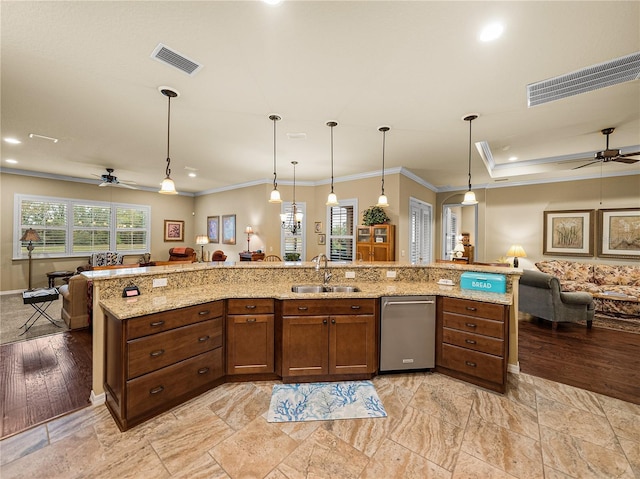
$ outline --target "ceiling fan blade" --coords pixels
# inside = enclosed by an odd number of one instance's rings
[[[640,152],[629,152],[631,153],[627,153],[618,155],[618,157],[624,158],[629,157],[640,156]]]
[[[122,187],[132,189],[139,189],[135,187],[128,184],[121,182],[117,182],[119,183],[114,183],[113,186]]]
[[[637,159],[627,158],[621,155],[620,157],[612,159],[611,161],[613,161],[628,164],[632,164],[637,162],[640,161],[639,159]]]
[[[597,160],[595,161],[594,161],[584,164],[583,165],[572,168],[572,170],[574,170],[589,166],[596,163],[601,163],[601,160]]]

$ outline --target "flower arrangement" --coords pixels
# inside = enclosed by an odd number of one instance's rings
[[[370,226],[379,224],[383,224],[387,223],[390,219],[382,207],[376,206],[371,206],[363,212],[363,225]]]

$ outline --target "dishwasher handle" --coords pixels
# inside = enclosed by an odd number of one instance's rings
[[[423,304],[435,304],[435,301],[431,300],[415,300],[413,301],[388,301],[384,303],[384,306],[399,305]]]

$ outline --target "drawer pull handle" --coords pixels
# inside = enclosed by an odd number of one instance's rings
[[[471,311],[477,311],[477,308],[473,307],[471,307],[467,306],[466,309],[466,310]]]
[[[256,307],[256,305],[246,305],[245,308],[248,309],[255,309]]]
[[[203,336],[199,338],[198,339],[199,342],[204,342],[210,339],[210,336],[208,335],[204,336]]]
[[[161,393],[163,390],[164,392],[164,387],[162,386],[157,386],[149,391],[150,395],[153,395]]]
[[[200,375],[201,375],[205,374],[209,372],[209,368],[208,367],[204,367],[199,369],[198,369],[197,373]]]
[[[327,322],[327,319],[324,319],[323,321],[323,325],[324,323],[326,326]]]
[[[164,320],[160,320],[160,321],[151,322],[150,325],[152,327],[162,326],[165,323]]]
[[[300,306],[299,305],[298,310],[303,311],[309,310],[308,309],[308,307],[304,306]]]
[[[360,306],[358,305],[352,305],[351,308],[353,310],[359,310],[360,308]]]
[[[334,319],[332,319],[331,322],[332,324],[336,324],[336,320]]]
[[[165,350],[161,349],[160,350],[152,351],[150,354],[151,357],[157,357],[162,355],[163,353],[164,355]]]
[[[202,316],[211,314],[209,310],[202,310],[204,311],[200,311],[199,310],[198,315]]]
[[[476,328],[477,326],[476,324],[472,323],[465,323],[466,326],[472,328]]]
[[[254,323],[256,322],[256,318],[249,318],[245,321],[248,323]]]
[[[468,344],[476,344],[476,341],[474,340],[469,339],[465,339],[465,342]]]
[[[465,361],[465,364],[470,367],[477,367],[477,364],[473,362],[469,361]]]

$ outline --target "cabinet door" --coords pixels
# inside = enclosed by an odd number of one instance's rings
[[[371,373],[376,371],[376,343],[374,315],[339,315],[330,317],[329,340],[329,374],[348,374]]]
[[[258,314],[256,315],[229,315],[227,319],[227,374],[231,375],[236,374],[268,373],[274,372],[274,314]]]
[[[390,261],[389,247],[388,244],[384,244],[382,243],[378,244],[374,243],[372,246],[371,261]]]
[[[371,241],[371,228],[368,226],[360,226],[358,227],[357,228],[357,243],[370,243]]]
[[[282,376],[300,376],[323,375],[328,374],[328,316],[287,316],[283,318],[282,335]]]

